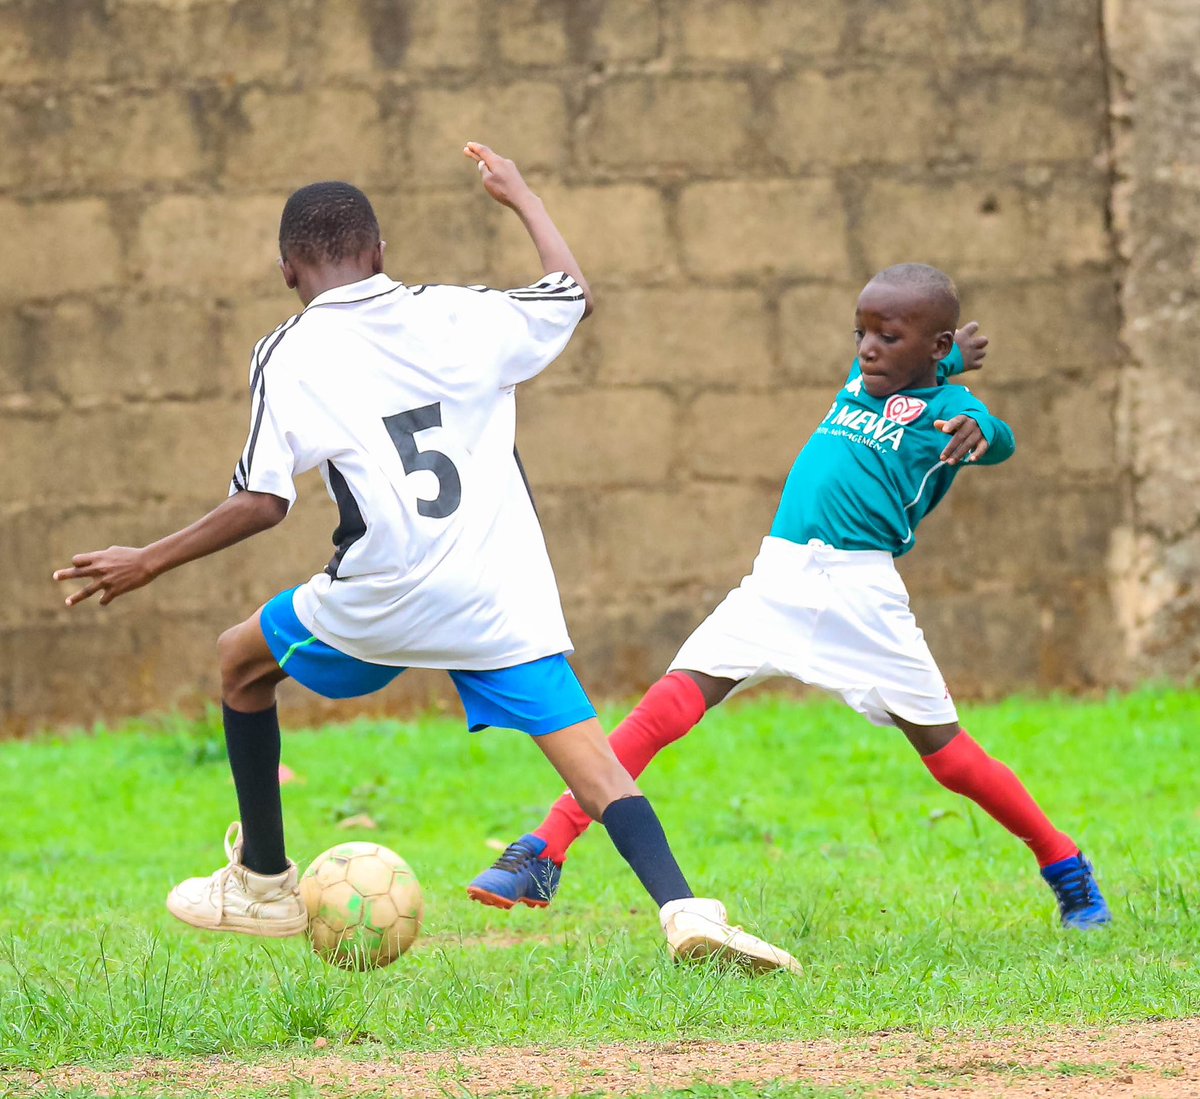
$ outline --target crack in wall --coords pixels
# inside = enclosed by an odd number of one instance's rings
[[[1126,209],[1122,209],[1122,190],[1130,185],[1121,168],[1128,143],[1131,99],[1124,71],[1117,66],[1111,41],[1112,31],[1119,14],[1120,0],[1097,0],[1096,19],[1102,67],[1105,102],[1104,138],[1107,175],[1105,226],[1109,238],[1120,356],[1115,414],[1116,448],[1123,474],[1121,487],[1123,523],[1113,531],[1109,559],[1111,597],[1121,634],[1120,645],[1128,661],[1136,659],[1138,628],[1137,609],[1140,604],[1137,576],[1137,532],[1139,528],[1137,491],[1137,434],[1133,426],[1133,404],[1138,358],[1124,337],[1128,320],[1125,299],[1129,268],[1129,224]]]

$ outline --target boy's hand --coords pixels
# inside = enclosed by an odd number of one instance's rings
[[[961,351],[964,362],[963,372],[981,369],[989,341],[987,337],[978,335],[979,323],[975,321],[971,321],[962,328],[955,332],[954,341]]]
[[[976,421],[972,418],[965,415],[960,415],[948,420],[936,420],[933,426],[952,437],[939,458],[948,465],[956,465],[963,461],[970,462],[978,461],[987,452],[989,445]]]
[[[468,142],[464,148],[464,154],[478,166],[485,189],[495,200],[508,207],[516,209],[534,195],[523,179],[514,162],[500,156],[487,146],[474,142]]]
[[[56,570],[52,578],[58,581],[88,578],[92,582],[68,597],[65,604],[70,608],[101,591],[100,605],[106,605],[118,596],[140,588],[154,579],[155,574],[150,566],[144,548],[111,546],[107,550],[78,554],[73,557],[73,567]]]

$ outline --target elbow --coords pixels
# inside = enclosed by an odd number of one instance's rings
[[[288,501],[280,497],[269,494],[264,494],[268,503],[263,505],[264,529],[268,529],[281,523],[288,513],[289,509]]]
[[[240,494],[245,500],[244,505],[250,512],[257,530],[264,531],[278,525],[287,515],[289,508],[288,500],[269,493],[246,491]]]

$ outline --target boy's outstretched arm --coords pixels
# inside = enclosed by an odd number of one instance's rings
[[[572,276],[581,288],[585,301],[584,318],[594,309],[592,293],[579,265],[562,235],[547,212],[543,203],[523,179],[514,162],[498,155],[486,145],[468,141],[463,153],[478,165],[484,187],[495,200],[514,210],[523,223],[537,250],[545,273],[562,271]]]
[[[268,493],[240,491],[229,497],[204,517],[184,528],[144,547],[112,546],[107,549],[74,555],[72,567],[53,572],[54,580],[88,579],[89,583],[66,599],[67,606],[73,606],[100,592],[100,605],[106,605],[119,596],[144,586],[161,574],[180,565],[226,548],[250,536],[277,525],[287,514],[288,502]]]

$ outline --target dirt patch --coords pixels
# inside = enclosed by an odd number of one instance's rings
[[[1085,1096],[1200,1098],[1200,1018],[1095,1028],[1064,1028],[1039,1034],[1007,1033],[980,1039],[891,1033],[844,1041],[639,1044],[572,1049],[507,1048],[413,1054],[375,1060],[348,1059],[333,1052],[249,1065],[220,1057],[191,1062],[143,1061],[126,1071],[109,1073],[69,1066],[47,1073],[0,1073],[0,1093],[31,1096],[75,1086],[110,1094],[124,1090],[219,1095],[233,1088],[278,1091],[280,1086],[303,1082],[332,1097],[379,1095],[414,1097],[453,1094],[477,1096],[529,1095],[555,1097],[585,1094],[633,1094],[703,1082],[721,1084],[783,1080],[816,1087],[857,1087],[866,1094],[945,1099],[989,1097],[1063,1099]]]

